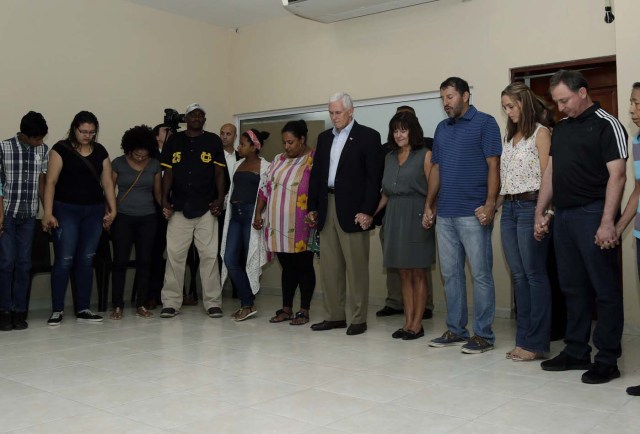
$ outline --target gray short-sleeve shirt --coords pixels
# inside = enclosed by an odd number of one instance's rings
[[[138,181],[135,185],[122,201],[122,198],[129,189],[137,177],[139,172],[133,169],[128,163],[124,155],[118,157],[113,160],[112,165],[113,170],[117,175],[116,184],[118,188],[118,192],[116,200],[118,213],[133,216],[144,216],[156,213],[153,194],[153,188],[155,175],[160,172],[160,165],[158,159],[150,158],[148,163]]]

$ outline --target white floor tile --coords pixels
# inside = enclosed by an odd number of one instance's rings
[[[394,340],[390,334],[402,325],[402,316],[376,318],[373,305],[367,319],[369,330],[361,336],[347,336],[344,329],[321,332],[310,331],[309,325],[298,327],[267,322],[281,303],[280,297],[260,295],[256,298],[259,314],[252,320],[237,324],[228,317],[239,302],[225,299],[225,318],[209,319],[200,306],[185,307],[177,318],[141,320],[128,308],[122,321],[107,320],[96,326],[77,323],[70,311],[60,327],[52,328],[45,325],[50,312],[30,311],[28,331],[3,333],[0,337],[0,432],[31,433],[69,432],[86,434],[111,432],[144,434],[175,433],[308,433],[312,434],[443,433],[617,433],[639,432],[640,399],[626,395],[625,387],[640,384],[640,336],[624,335],[620,379],[598,386],[581,384],[582,371],[542,372],[539,361],[518,364],[505,359],[504,352],[512,348],[515,332],[514,320],[496,319],[496,350],[478,355],[461,355],[459,347],[437,349],[428,347],[428,341],[444,332],[444,314],[436,311],[434,319],[424,321],[425,338],[409,342]],[[313,301],[312,323],[323,320],[320,296]],[[551,357],[563,348],[563,342],[553,342]]]

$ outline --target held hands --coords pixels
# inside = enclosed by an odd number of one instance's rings
[[[317,224],[318,215],[316,211],[310,211],[312,212],[308,212],[304,219],[305,223],[310,227],[315,227]]]
[[[544,214],[536,212],[535,216],[534,231],[534,238],[538,241],[542,241],[546,234],[549,233],[550,228],[551,214]]]
[[[429,229],[434,226],[435,219],[435,215],[434,211],[430,208],[426,206],[423,212],[422,223],[423,228],[428,229]]]
[[[209,209],[212,215],[217,216],[221,215],[222,209],[222,199],[217,199],[209,204]]]
[[[357,213],[354,220],[354,223],[360,226],[363,230],[367,230],[371,225],[373,222],[373,217],[369,215],[362,213]]]
[[[493,221],[495,214],[495,206],[489,206],[486,204],[475,209],[475,215],[478,220],[482,226],[487,226],[493,223]]]
[[[45,232],[49,232],[53,229],[58,228],[59,225],[57,219],[52,215],[47,215],[45,214],[42,219],[42,230]]]
[[[164,201],[162,205],[163,206],[162,211],[163,217],[167,220],[169,220],[172,216],[174,211],[172,206],[168,201]]]
[[[262,229],[263,225],[263,219],[260,215],[256,215],[252,224],[252,227],[257,230],[258,230]]]
[[[103,217],[103,228],[108,231],[109,231],[112,224],[114,220],[116,215],[116,211],[105,211],[105,213]]]
[[[620,243],[620,239],[618,233],[614,224],[605,224],[601,223],[594,237],[594,244],[598,245],[602,249],[611,249],[616,247]]]

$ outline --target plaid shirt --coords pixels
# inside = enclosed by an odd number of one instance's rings
[[[44,144],[36,147],[21,144],[17,136],[0,142],[0,183],[2,187],[4,198],[4,210],[6,215],[11,215],[15,218],[29,218],[37,215],[39,205],[38,188],[39,174],[46,174],[48,159],[48,146]]]

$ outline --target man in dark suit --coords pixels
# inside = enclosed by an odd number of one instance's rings
[[[316,152],[310,178],[307,221],[311,224],[316,224],[320,234],[321,251],[320,258],[320,272],[324,290],[324,305],[329,319],[311,326],[312,330],[320,331],[346,327],[345,301],[348,287],[351,310],[350,326],[347,331],[348,336],[365,333],[368,304],[369,286],[368,262],[369,258],[369,235],[367,230],[372,228],[373,215],[379,202],[384,160],[380,134],[371,128],[359,124],[353,120],[353,102],[348,94],[338,93],[331,98],[328,106],[330,117],[334,127],[321,133],[318,138]]]

